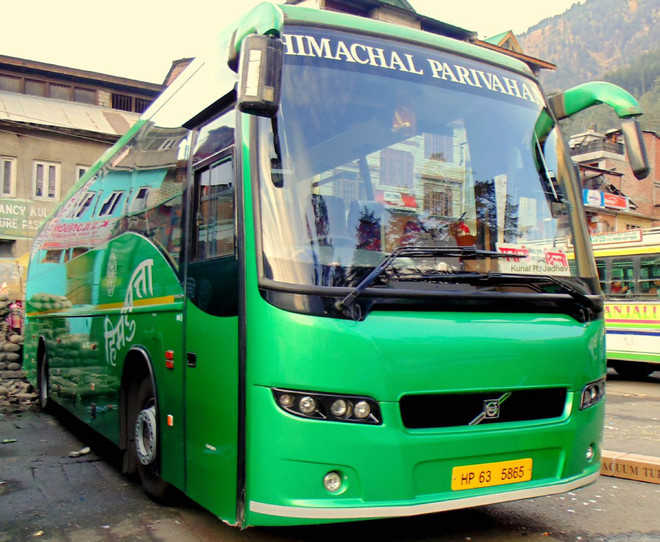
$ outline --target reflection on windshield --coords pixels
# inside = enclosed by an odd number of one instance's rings
[[[261,119],[259,127],[261,167],[260,202],[265,277],[284,282],[328,286],[354,286],[388,255],[400,247],[467,247],[507,254],[511,257],[460,258],[454,252],[413,261],[400,257],[392,266],[448,272],[486,272],[571,275],[566,248],[572,234],[568,195],[557,169],[556,132],[536,134],[535,125],[543,110],[540,100],[528,100],[439,78],[426,78],[318,57],[286,54],[283,76],[282,102],[276,122]],[[433,51],[397,44],[402,58],[415,59],[414,55],[433,56]],[[494,73],[497,69],[463,59],[459,60],[475,73]],[[500,79],[516,78],[538,93],[533,81],[504,72]],[[363,43],[376,43],[382,48],[393,47],[384,41],[359,37]],[[351,37],[338,33],[346,42]]]

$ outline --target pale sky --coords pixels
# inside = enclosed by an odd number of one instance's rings
[[[199,54],[216,32],[249,8],[258,4],[261,0],[191,0],[175,2],[168,0],[113,0],[103,3],[86,0],[8,0],[3,10],[3,24],[0,33],[0,54],[126,77],[161,84],[173,60]],[[543,18],[555,15],[584,0],[419,0],[409,0],[417,12],[477,32],[480,38],[488,37],[510,29],[520,34]]]

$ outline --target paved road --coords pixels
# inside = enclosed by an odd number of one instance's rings
[[[303,528],[238,530],[224,525],[205,511],[185,499],[176,507],[161,507],[146,498],[136,482],[118,474],[117,458],[111,448],[62,415],[56,417],[38,412],[27,412],[20,415],[6,415],[0,419],[0,438],[16,438],[16,443],[0,445],[0,496],[0,542],[40,541],[89,542],[145,541],[174,542],[241,541],[286,542],[335,542],[339,540],[429,542],[463,541],[506,542],[511,541],[546,542],[557,541],[660,542],[660,517],[657,506],[660,501],[660,485],[603,477],[596,484],[569,494],[420,517]],[[609,449],[660,456],[660,371],[644,382],[629,382],[610,375],[604,445]],[[70,451],[79,449],[91,443],[93,453],[76,458],[67,457]]]

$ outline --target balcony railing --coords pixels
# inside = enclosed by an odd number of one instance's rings
[[[601,152],[599,151],[610,152],[616,154],[624,155],[624,146],[622,143],[607,141],[600,141],[596,140],[584,144],[580,144],[571,148],[571,156],[580,155],[593,152]]]

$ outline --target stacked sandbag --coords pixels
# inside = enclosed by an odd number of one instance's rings
[[[45,311],[56,311],[70,308],[72,305],[71,301],[66,297],[62,296],[44,293],[36,294],[30,299],[30,303],[33,310],[38,312]]]
[[[0,294],[0,321],[5,322],[6,318],[9,313],[9,307],[11,302],[6,294]]]
[[[6,319],[9,312],[10,302],[5,296],[0,296],[0,410],[23,410],[31,407],[36,403],[37,395],[25,377],[25,373],[22,369],[22,353],[24,338],[9,327]]]

